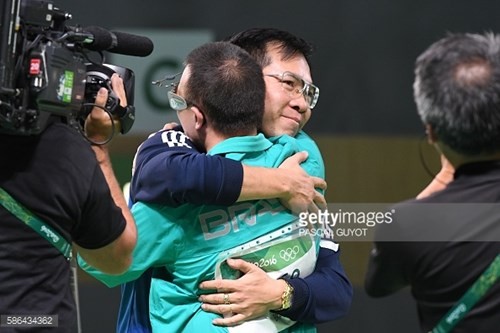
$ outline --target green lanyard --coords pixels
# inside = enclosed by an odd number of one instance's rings
[[[72,254],[71,244],[51,227],[35,216],[33,213],[23,206],[13,198],[4,189],[0,187],[0,204],[4,206],[7,210],[31,228],[48,241],[55,247],[65,256],[67,260],[71,260]]]
[[[498,254],[494,260],[454,306],[446,314],[434,328],[430,333],[446,333],[451,331],[458,323],[471,309],[479,300],[494,284],[500,276],[500,254]]]

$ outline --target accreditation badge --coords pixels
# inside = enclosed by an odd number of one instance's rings
[[[264,270],[270,277],[277,279],[285,275],[292,277],[306,277],[314,271],[319,247],[319,238],[308,233],[300,233],[298,223],[293,223],[229,250],[220,253],[215,270],[215,279],[237,279],[241,273],[230,268],[225,261],[229,258],[238,258],[254,264]],[[279,332],[297,323],[290,319],[274,313],[268,313],[267,315],[244,323],[237,326],[228,328],[229,332],[240,333],[270,333]]]

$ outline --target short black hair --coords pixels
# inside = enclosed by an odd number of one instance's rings
[[[270,64],[270,59],[267,55],[267,50],[270,45],[274,45],[279,46],[283,61],[300,55],[304,56],[310,68],[310,57],[314,50],[313,45],[305,40],[287,31],[274,28],[251,28],[246,30],[242,31],[224,39],[246,50],[259,64],[263,68]]]
[[[257,129],[261,125],[264,110],[265,84],[261,68],[248,53],[236,45],[226,42],[210,42],[195,49],[186,57],[186,65],[190,67],[191,74],[187,80],[186,98],[200,107],[215,129],[221,133],[228,136],[245,135]]]

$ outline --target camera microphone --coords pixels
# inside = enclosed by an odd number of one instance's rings
[[[82,29],[84,33],[90,34],[90,43],[86,44],[85,47],[90,50],[97,51],[106,51],[119,54],[144,57],[150,55],[154,48],[153,42],[149,38],[122,32],[112,31],[96,26],[90,26]]]

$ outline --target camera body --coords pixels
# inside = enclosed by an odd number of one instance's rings
[[[7,0],[0,3],[0,133],[16,135],[31,135],[38,134],[44,130],[50,118],[57,118],[79,129],[92,108],[96,93],[101,86],[107,88],[110,94],[105,108],[113,115],[117,115],[121,123],[122,134],[128,132],[132,126],[135,119],[135,111],[133,107],[134,73],[129,69],[104,63],[104,58],[101,53],[99,62],[90,60],[91,51],[87,48],[89,44],[88,35],[79,27],[68,27],[64,24],[72,16],[55,7],[51,1],[37,0]],[[122,77],[129,106],[121,108],[119,98],[111,91],[110,76],[116,72]]]

